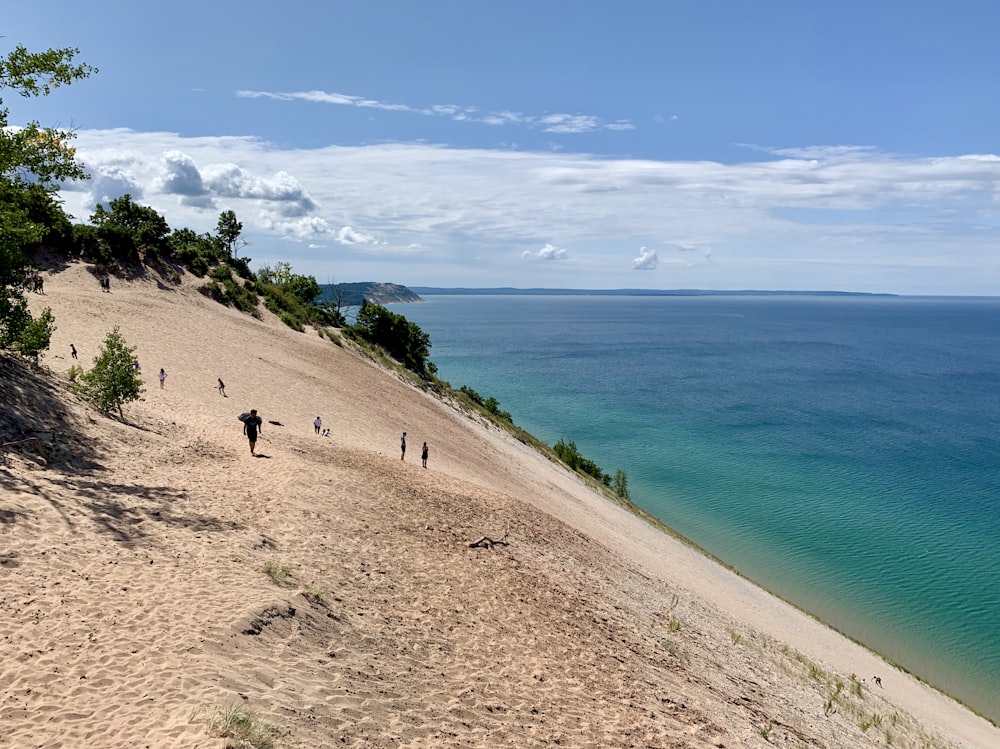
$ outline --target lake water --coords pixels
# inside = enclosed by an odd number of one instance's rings
[[[1000,299],[825,297],[427,296],[423,304],[390,305],[431,335],[431,357],[441,378],[496,398],[515,422],[547,443],[569,438],[607,473],[625,469],[633,501],[740,572],[993,719],[1000,720],[1000,352]]]

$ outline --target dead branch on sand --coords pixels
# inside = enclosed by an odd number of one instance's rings
[[[494,540],[486,536],[482,536],[481,538],[468,544],[469,548],[474,548],[478,547],[490,549],[497,545],[509,545],[506,540]]]
[[[50,462],[49,456],[42,443],[37,437],[30,437],[20,440],[0,443],[0,449],[5,450],[8,448],[28,443],[32,444],[46,464]]]

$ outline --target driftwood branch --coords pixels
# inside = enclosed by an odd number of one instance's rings
[[[21,440],[6,442],[0,444],[0,449],[4,449],[28,443],[32,444],[36,450],[47,464],[49,461],[49,456],[42,442],[36,437],[29,437]]]
[[[482,536],[481,538],[467,545],[471,548],[475,548],[477,547],[491,549],[497,545],[509,545],[507,541],[502,539],[500,540],[494,540],[486,536]]]

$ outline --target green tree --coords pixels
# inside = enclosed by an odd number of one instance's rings
[[[135,348],[128,346],[120,333],[119,328],[115,327],[106,337],[101,350],[95,358],[93,368],[81,376],[84,392],[100,410],[107,412],[117,408],[120,418],[125,419],[121,408],[124,404],[139,400],[144,390],[142,381],[135,367]]]
[[[592,461],[581,454],[573,440],[566,442],[562,438],[552,447],[557,456],[573,470],[589,475],[607,486],[611,486],[611,477]]]
[[[314,277],[293,273],[291,264],[286,261],[280,261],[273,267],[265,266],[258,271],[257,278],[263,282],[272,284],[281,290],[291,294],[303,304],[310,305],[322,294],[322,289]]]
[[[627,473],[621,469],[617,469],[612,479],[611,489],[620,497],[627,500],[631,498],[629,493]]]
[[[144,256],[159,256],[166,243],[170,228],[163,216],[152,208],[135,203],[128,193],[110,201],[107,209],[98,203],[90,221],[97,227],[99,237],[108,245],[112,257],[123,261],[132,262],[140,260]]]
[[[225,243],[230,257],[234,257],[237,251],[248,243],[244,240],[240,240],[243,224],[237,220],[236,212],[230,210],[226,210],[220,216],[217,225],[217,234],[221,241]]]
[[[12,204],[0,203],[0,348],[11,348],[19,339],[26,326],[32,320],[27,304],[25,294],[31,262],[23,250],[27,246],[40,241],[43,233],[42,227],[30,221],[25,211]]]
[[[72,132],[40,127],[37,122],[31,122],[21,127],[9,127],[9,111],[3,104],[4,100],[0,97],[0,177],[26,184],[37,184],[53,191],[58,189],[58,183],[66,180],[87,178],[85,170],[75,159],[75,150],[68,144],[74,136]],[[72,48],[51,49],[33,54],[20,44],[5,57],[0,58],[0,90],[11,89],[23,97],[35,97],[49,94],[54,89],[88,77],[99,71],[87,64],[74,64],[73,60],[80,50]]]
[[[412,371],[422,376],[435,373],[436,368],[428,359],[431,344],[429,335],[416,324],[407,320],[404,316],[392,312],[382,306],[364,299],[360,305],[355,324],[351,330],[367,341],[381,347],[393,358]]]
[[[63,180],[87,178],[84,169],[75,159],[75,150],[68,145],[74,135],[70,132],[40,127],[35,121],[21,127],[9,126],[9,110],[4,104],[3,93],[10,89],[24,98],[50,94],[52,89],[88,77],[97,70],[87,65],[72,63],[77,49],[53,49],[33,54],[20,45],[0,59],[0,348],[9,348],[17,344],[24,351],[30,351],[41,339],[35,335],[46,326],[35,327],[24,296],[31,263],[29,252],[46,240],[49,230],[46,217],[56,221],[62,213],[51,197]],[[32,340],[21,340],[25,333],[32,335]]]
[[[312,276],[307,276],[294,274],[286,285],[286,289],[304,304],[311,305],[314,301],[323,292],[316,279]]]
[[[14,344],[14,348],[24,356],[32,360],[33,364],[37,367],[41,354],[48,349],[52,334],[55,330],[54,317],[50,308],[45,308],[40,314],[38,318],[29,318],[21,331],[19,338]]]

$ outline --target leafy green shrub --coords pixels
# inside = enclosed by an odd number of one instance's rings
[[[567,443],[561,439],[552,447],[557,456],[573,470],[589,475],[607,486],[611,485],[611,477],[605,473],[592,461],[582,456],[572,439]]]
[[[221,282],[232,279],[232,272],[228,265],[219,265],[212,268],[208,273],[209,277],[217,280]]]
[[[200,289],[205,294],[221,304],[233,307],[245,313],[259,317],[259,312],[257,308],[259,298],[256,293],[239,284],[233,277],[228,266],[223,265],[214,267],[209,274],[212,280]]]
[[[298,318],[287,312],[281,310],[278,314],[279,318],[289,327],[299,332],[304,332],[304,326]]]
[[[485,399],[475,390],[465,385],[464,385],[459,388],[458,392],[462,393],[474,403],[482,407],[485,407]]]
[[[144,391],[142,381],[135,367],[135,347],[129,348],[116,326],[106,337],[103,346],[94,361],[94,367],[81,376],[84,392],[100,410],[107,412],[117,408],[120,417],[124,418],[122,411],[122,405],[139,399]]]
[[[205,276],[208,272],[209,268],[208,261],[200,255],[196,255],[191,260],[189,264],[189,270],[200,278]]]
[[[13,347],[22,355],[31,360],[34,365],[38,365],[41,354],[49,348],[51,336],[55,329],[54,317],[50,308],[45,308],[40,314],[38,318],[34,318],[29,315]]]
[[[225,291],[221,284],[217,280],[212,280],[210,283],[200,288],[200,291],[220,303],[225,303]]]
[[[621,469],[617,469],[613,477],[612,476],[611,486],[612,490],[620,497],[627,500],[630,499],[630,495],[628,487],[628,482],[627,473]]]
[[[249,267],[250,258],[237,257],[233,257],[228,260],[229,264],[238,275],[248,281],[254,278],[254,274]]]
[[[72,226],[72,243],[76,253],[98,264],[105,264],[111,261],[111,255],[100,241],[96,227],[83,224],[77,224]]]
[[[428,359],[431,344],[429,336],[416,324],[378,304],[363,300],[357,312],[357,321],[349,330],[363,339],[382,348],[394,359],[411,371],[423,377],[431,376],[436,372],[436,368]]]

